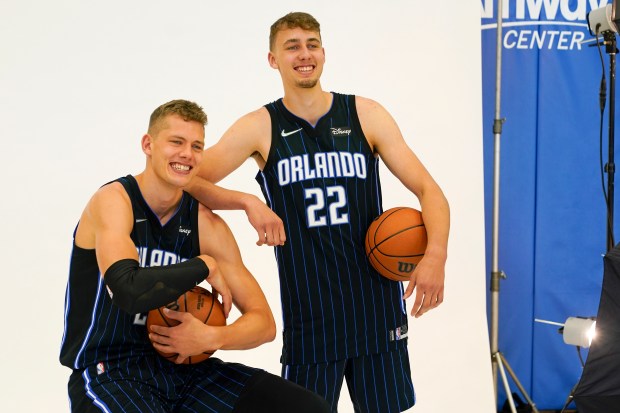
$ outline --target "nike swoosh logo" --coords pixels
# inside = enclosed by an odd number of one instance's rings
[[[135,222],[138,223],[144,222],[148,220],[146,219],[136,219]]]
[[[302,128],[300,128],[298,129],[293,131],[287,132],[285,132],[284,128],[281,132],[281,136],[284,137],[286,137],[302,130]]]

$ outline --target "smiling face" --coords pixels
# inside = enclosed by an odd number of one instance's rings
[[[196,174],[202,158],[204,147],[204,125],[200,122],[192,120],[186,120],[178,114],[170,114],[159,120],[157,127],[153,129],[153,133],[146,134],[142,139],[142,148],[147,157],[148,169],[152,171],[157,178],[175,187],[182,187],[188,184]]]
[[[285,89],[289,87],[312,88],[316,86],[319,82],[325,60],[325,53],[321,43],[320,33],[314,31],[298,28],[286,28],[279,30],[274,37],[273,44],[268,56],[269,63],[272,68],[279,70]]]

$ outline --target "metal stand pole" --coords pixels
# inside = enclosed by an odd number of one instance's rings
[[[496,72],[495,95],[495,115],[493,127],[494,139],[494,166],[493,199],[492,254],[491,293],[491,331],[490,344],[492,361],[495,401],[497,407],[497,372],[499,368],[510,407],[512,413],[517,413],[516,409],[504,369],[506,368],[524,397],[532,407],[534,413],[538,413],[537,408],[517,378],[514,372],[498,349],[499,311],[499,300],[500,278],[505,278],[505,274],[498,268],[499,213],[500,140],[504,119],[500,118],[501,86],[502,18],[502,0],[497,0]]]
[[[608,31],[603,34],[606,47],[606,52],[610,55],[609,92],[609,98],[608,147],[608,161],[604,168],[608,176],[607,185],[607,251],[609,252],[614,246],[613,228],[614,222],[613,214],[614,212],[614,176],[615,172],[614,151],[615,107],[615,88],[616,56],[617,52],[616,43],[616,33]]]
[[[564,404],[560,413],[564,413],[566,409],[574,399],[574,394],[579,383],[578,381],[573,387],[566,400]]]

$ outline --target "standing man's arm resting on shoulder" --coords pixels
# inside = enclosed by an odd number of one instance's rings
[[[212,210],[223,210],[240,209],[245,211],[251,224],[257,232],[258,238],[257,245],[282,245],[286,239],[282,220],[260,199],[254,195],[232,190],[225,189],[214,185],[242,165],[248,158],[253,157],[257,162],[260,169],[264,167],[268,154],[271,137],[271,124],[268,112],[265,108],[261,108],[256,111],[250,113],[241,118],[227,130],[218,143],[205,151],[198,175],[186,189],[193,196]]]
[[[175,362],[181,362],[190,355],[222,349],[235,350],[254,348],[275,338],[275,323],[271,310],[265,297],[256,280],[244,265],[236,242],[231,231],[224,221],[202,205],[199,222],[201,245],[201,252],[206,253],[215,258],[231,290],[235,305],[243,315],[231,324],[223,327],[214,327],[206,325],[189,314],[169,311],[167,316],[183,322],[175,327],[152,326],[151,335],[155,347],[166,352],[174,352],[180,354]]]
[[[130,236],[133,225],[133,214],[130,201],[121,184],[113,183],[103,187],[91,198],[80,220],[75,239],[76,246],[87,249],[95,249],[100,271],[113,294],[113,302],[128,313],[140,313],[164,305],[178,298],[181,294],[206,278],[211,267],[216,268],[214,259],[205,255],[181,263],[168,266],[145,268],[140,268],[136,247]],[[231,298],[227,285],[222,282],[220,273],[214,269],[215,277],[209,281],[217,284],[224,301],[228,301],[228,309],[230,309]]]
[[[410,297],[415,287],[416,295],[411,314],[418,317],[441,304],[443,300],[445,271],[450,220],[449,205],[441,189],[405,141],[394,119],[381,105],[369,99],[357,97],[356,103],[363,130],[373,150],[378,153],[390,171],[419,199],[428,236],[428,244],[423,258],[412,273],[409,283],[405,291],[404,298]]]
[[[185,190],[191,194],[203,204],[214,210],[244,210],[250,223],[257,233],[258,239],[256,243],[258,246],[267,245],[271,246],[282,245],[286,238],[282,220],[267,206],[263,200],[252,194],[222,188],[203,178],[196,176]]]

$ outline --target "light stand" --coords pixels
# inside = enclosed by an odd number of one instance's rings
[[[606,53],[610,55],[609,84],[609,99],[608,148],[608,161],[605,167],[605,171],[608,175],[607,186],[607,252],[609,252],[614,246],[613,227],[614,215],[614,176],[615,172],[614,151],[614,128],[615,106],[615,87],[616,55],[617,51],[616,44],[616,34],[611,31],[605,31],[603,35],[606,48]]]
[[[560,412],[560,413],[564,413],[568,407],[573,401],[575,392],[579,384],[579,379],[572,388]],[[576,346],[577,352],[581,362],[581,366],[583,370],[584,364],[581,354],[581,348],[580,346]]]
[[[620,21],[620,0],[612,0],[612,3],[591,11],[587,15],[588,26],[590,33],[594,36],[603,68],[603,72],[599,94],[599,101],[601,113],[601,164],[602,162],[602,121],[606,100],[605,69],[599,41],[599,36],[603,37],[606,53],[610,56],[609,81],[608,161],[604,167],[604,173],[608,174],[606,194],[603,182],[603,190],[606,196],[607,217],[606,228],[607,232],[606,241],[607,252],[611,251],[615,244],[613,235],[614,223],[614,186],[615,164],[614,158],[615,98],[616,55],[618,51],[616,45],[616,35],[619,31]]]
[[[497,405],[497,371],[499,370],[510,407],[512,413],[517,413],[514,401],[506,375],[506,370],[510,375],[521,393],[532,408],[533,413],[539,413],[535,405],[521,384],[516,375],[498,348],[499,302],[500,278],[506,278],[505,273],[498,268],[499,202],[500,150],[500,140],[504,119],[500,119],[501,78],[502,26],[502,0],[497,0],[497,9],[496,68],[495,97],[495,115],[493,127],[494,139],[494,169],[493,192],[492,254],[491,291],[491,330],[490,345],[492,361],[493,378],[496,407]]]

